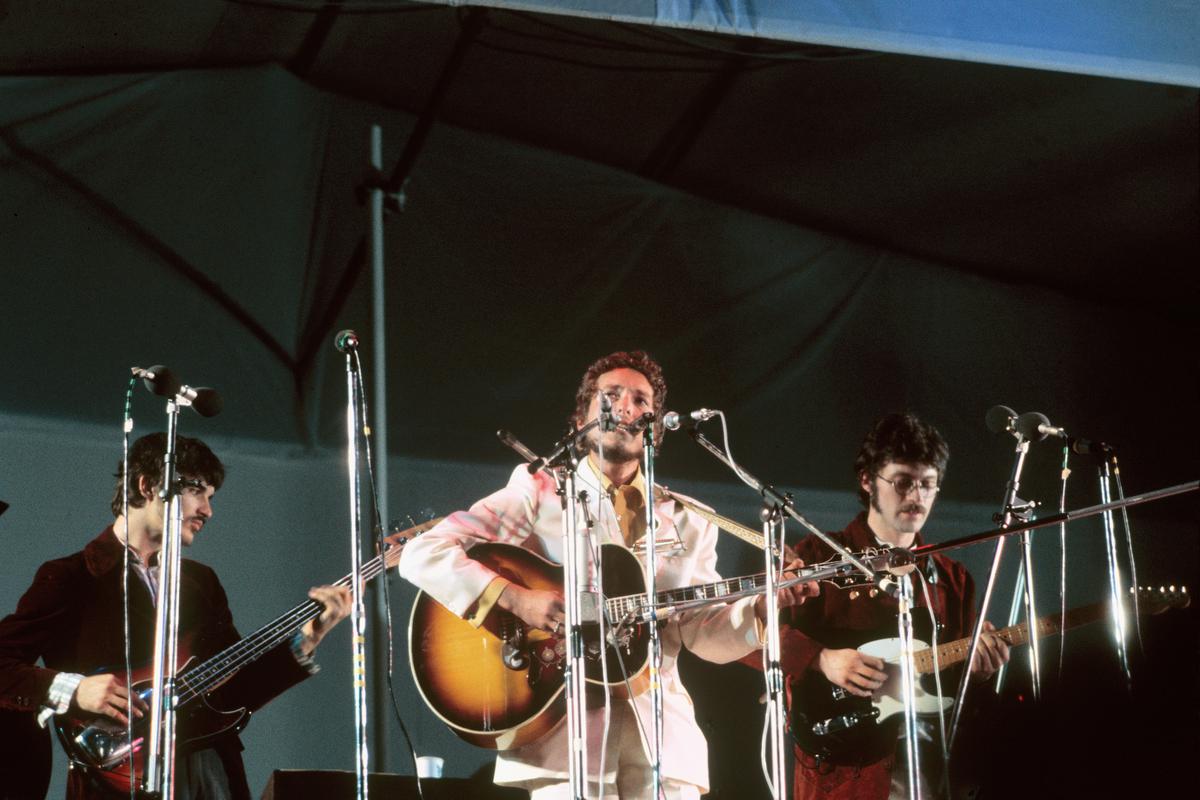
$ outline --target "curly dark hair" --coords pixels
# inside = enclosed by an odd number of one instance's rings
[[[600,375],[613,370],[624,368],[633,369],[645,376],[653,391],[654,423],[654,439],[656,446],[661,445],[664,432],[662,424],[667,387],[660,365],[645,351],[618,351],[598,359],[586,369],[576,393],[574,410],[567,421],[574,427],[579,427],[587,412],[588,407],[597,390],[597,382]]]
[[[163,458],[166,447],[166,434],[161,432],[142,436],[131,445],[129,453],[129,464],[128,503],[131,508],[140,507],[146,503],[138,488],[140,478],[145,475],[153,486],[160,486],[163,478]],[[208,446],[198,439],[178,435],[176,445],[176,463],[178,473],[182,476],[201,479],[215,490],[221,488],[225,475],[225,467]],[[114,517],[120,516],[123,509],[124,482],[122,472],[122,462],[118,461],[117,470],[114,474],[116,481],[111,507]]]
[[[929,465],[937,468],[939,485],[944,478],[950,449],[937,429],[910,413],[893,413],[878,419],[864,439],[854,463],[855,476],[860,479],[864,474],[869,478],[875,476],[890,461]],[[864,508],[869,507],[870,495],[859,486],[859,499]]]

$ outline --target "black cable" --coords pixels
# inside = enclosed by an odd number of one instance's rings
[[[391,611],[389,577],[385,560],[381,580],[385,614],[387,638],[387,664],[386,681],[395,717],[409,750],[416,779],[418,797],[424,800],[423,788],[417,764],[417,755],[410,735],[401,714],[392,675],[394,668],[394,644],[393,623]],[[386,546],[379,504],[369,436],[366,432],[366,421],[368,417],[368,409],[358,352],[356,348],[351,351],[355,364],[355,376],[360,407],[355,411],[361,415],[356,429],[360,432],[363,440],[374,520],[373,529],[376,535],[376,545],[381,556],[385,553]],[[386,452],[382,457],[387,458]]]

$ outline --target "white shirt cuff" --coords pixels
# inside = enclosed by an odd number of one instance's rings
[[[65,713],[68,709],[77,688],[84,676],[80,674],[65,672],[59,672],[55,677],[48,690],[47,697],[37,717],[38,725],[44,728],[48,720],[54,715]]]

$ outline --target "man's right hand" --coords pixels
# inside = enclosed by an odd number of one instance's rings
[[[73,699],[74,703],[83,710],[109,717],[124,725],[128,723],[129,693],[124,681],[112,674],[101,674],[83,678],[76,689]],[[147,704],[139,697],[135,695],[133,699],[133,713],[135,718],[140,718],[148,708]]]
[[[555,634],[559,633],[565,617],[565,606],[560,594],[550,591],[529,589],[510,582],[500,594],[496,602],[501,608],[515,615],[532,628],[540,629]]]
[[[875,690],[882,686],[888,675],[883,671],[884,663],[881,659],[865,655],[854,649],[825,649],[820,652],[818,660],[818,668],[830,682],[860,697],[870,697]]]

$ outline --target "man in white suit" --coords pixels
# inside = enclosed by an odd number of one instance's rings
[[[470,548],[480,543],[500,542],[524,547],[558,564],[563,560],[561,503],[554,480],[543,471],[532,475],[523,464],[515,469],[506,487],[447,519],[407,545],[400,563],[401,574],[454,613],[477,625],[497,606],[521,619],[528,627],[558,634],[566,613],[560,592],[533,590],[507,580],[467,555]],[[577,470],[577,487],[585,490],[597,541],[624,544],[644,555],[646,485],[640,466],[644,443],[635,423],[652,412],[656,437],[661,437],[666,388],[660,367],[647,353],[616,352],[593,363],[584,373],[570,420],[577,430],[598,417],[602,395],[606,396],[620,425],[606,433],[595,427],[586,437],[587,456]],[[677,673],[677,658],[682,646],[708,661],[730,663],[762,646],[763,597],[748,597],[728,603],[703,606],[672,615],[662,630],[663,742],[661,765],[665,796],[671,800],[697,798],[708,790],[707,745],[695,719],[692,702]],[[650,696],[646,692],[630,700],[610,699],[609,708],[593,708],[587,713],[589,797],[650,798],[652,794],[651,749],[652,725]],[[655,497],[657,586],[661,590],[717,581],[716,528],[668,496]],[[561,724],[536,741],[498,755],[495,783],[529,789],[533,800],[569,798],[566,726]],[[780,606],[794,605],[817,593],[816,584],[802,584],[780,592]]]

